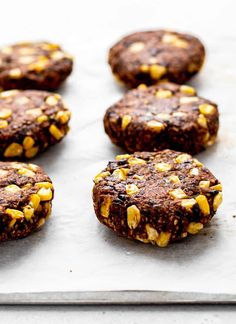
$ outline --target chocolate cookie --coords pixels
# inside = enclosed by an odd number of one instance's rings
[[[139,32],[127,36],[122,39],[111,48],[109,54],[109,63],[114,74],[118,79],[131,87],[135,87],[142,83],[149,85],[155,84],[159,80],[164,78],[170,81],[182,84],[188,80],[200,70],[203,64],[205,56],[205,50],[203,45],[197,38],[187,34],[183,34],[172,31],[160,30],[153,31]]]
[[[208,100],[198,97],[194,88],[184,85],[180,86],[172,83],[163,82],[155,86],[150,87],[142,86],[138,89],[129,91],[123,98],[107,110],[104,119],[105,130],[112,142],[122,147],[129,152],[142,151],[156,151],[167,148],[195,154],[201,151],[215,142],[219,124],[219,119],[217,105]]]
[[[37,154],[45,150],[50,146],[60,141],[65,136],[68,131],[68,124],[70,117],[70,112],[66,107],[60,95],[42,91],[32,90],[18,91],[20,90],[11,90],[0,93],[0,159],[27,159],[32,158]]]
[[[23,238],[36,229],[42,226],[50,215],[54,189],[50,179],[41,168],[36,165],[16,162],[0,162],[0,241]]]
[[[99,221],[107,226],[120,235],[132,239],[164,247],[170,242],[178,241],[190,234],[196,234],[211,220],[222,200],[222,186],[209,170],[198,161],[187,154],[169,150],[166,150],[154,153],[144,152],[131,155],[125,154],[116,157],[116,161],[109,162],[107,168],[97,175],[94,180],[93,198],[95,211]]]
[[[59,45],[46,42],[36,42],[32,43],[28,42],[29,43],[21,43],[0,49],[0,88],[5,90],[10,89],[32,89],[53,90],[57,89],[72,71],[73,61],[71,56],[64,52]]]

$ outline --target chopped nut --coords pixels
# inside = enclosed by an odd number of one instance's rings
[[[206,146],[208,147],[214,144],[216,139],[216,136],[210,136],[210,135],[209,133],[209,138],[210,138],[205,145]]]
[[[105,197],[103,203],[101,205],[100,211],[101,215],[105,218],[108,218],[109,216],[109,212],[112,201],[110,197]]]
[[[19,156],[21,155],[23,151],[23,147],[19,144],[17,143],[13,143],[11,144],[5,149],[4,153],[4,157],[8,157],[6,158]]]
[[[26,168],[23,167],[19,169],[18,172],[21,176],[22,175],[29,177],[34,177],[35,175],[36,174],[32,171]]]
[[[164,124],[158,121],[152,120],[150,121],[148,121],[147,124],[148,127],[154,130],[154,131],[159,133],[160,132],[165,128]]]
[[[121,155],[117,155],[116,157],[116,160],[120,160],[129,158],[130,156],[130,154],[125,154]]]
[[[199,107],[200,114],[201,112],[204,115],[213,114],[215,111],[215,107],[213,105],[207,104],[201,104]]]
[[[13,218],[8,225],[10,229],[11,228],[12,228],[16,222],[16,219]]]
[[[193,235],[198,233],[203,227],[203,224],[202,223],[192,222],[190,223],[189,224],[187,230],[188,233],[193,234]]]
[[[94,182],[95,184],[102,180],[106,177],[110,175],[110,172],[108,171],[104,171],[106,172],[102,172],[96,175],[94,179]]]
[[[166,247],[168,245],[171,235],[171,233],[167,232],[161,232],[158,237],[156,241],[157,245],[160,247]]]
[[[150,72],[149,71],[149,66],[145,64],[142,64],[140,67],[140,71],[144,73]]]
[[[59,120],[61,124],[64,124],[68,122],[70,118],[71,114],[69,111],[59,111],[56,116],[56,120]]]
[[[198,176],[199,174],[199,169],[198,168],[194,168],[192,169],[191,169],[189,173],[191,174],[189,175]]]
[[[130,229],[134,229],[139,225],[141,218],[140,212],[136,205],[132,205],[127,208],[127,222],[128,226]]]
[[[37,210],[37,209],[39,206],[40,202],[40,198],[38,194],[31,194],[30,197],[29,201],[29,205],[33,207],[35,209],[33,210]]]
[[[5,119],[9,118],[12,114],[12,110],[11,109],[3,108],[4,109],[0,109],[0,118]]]
[[[32,158],[38,153],[39,149],[39,147],[33,147],[25,151],[25,154],[26,158]]]
[[[15,103],[20,105],[24,105],[28,103],[30,101],[27,97],[23,96],[25,97],[19,97],[15,99]]]
[[[162,42],[166,44],[168,44],[178,47],[183,48],[187,48],[188,46],[188,42],[182,39],[181,39],[176,35],[168,33],[169,34],[164,34],[162,38]]]
[[[21,191],[21,188],[18,186],[14,184],[13,184],[6,186],[5,189],[6,190],[10,192],[15,193]]]
[[[177,111],[178,112],[173,112],[172,116],[173,115],[175,117],[185,117],[186,115],[186,113],[185,112]]]
[[[139,180],[143,180],[144,178],[144,176],[141,176],[136,174],[132,177],[135,179]]]
[[[155,95],[157,96],[155,97],[162,99],[166,98],[170,98],[172,96],[172,92],[169,90],[158,90]]]
[[[42,187],[42,189],[41,187],[37,193],[40,198],[41,201],[47,201],[52,199],[52,190],[49,188]]]
[[[187,104],[195,102],[196,102],[200,99],[197,97],[181,97],[180,100],[180,104]]]
[[[37,182],[36,185],[38,188],[42,188],[49,189],[47,188],[53,189],[53,184],[50,182],[45,182],[47,181],[43,182]]]
[[[54,60],[61,60],[61,59],[65,58],[65,54],[61,51],[54,51],[56,52],[51,53],[50,57]]]
[[[30,109],[26,110],[26,112],[24,113],[31,115],[36,118],[37,117],[42,114],[42,110],[39,108],[33,108],[35,109]]]
[[[46,103],[47,104],[51,106],[53,106],[57,104],[58,102],[58,100],[56,96],[52,95],[53,96],[48,96],[45,101]]]
[[[137,53],[141,51],[144,47],[144,43],[142,42],[136,42],[132,43],[129,47],[129,51],[134,52],[132,53]]]
[[[41,57],[39,57],[37,62],[32,63],[28,65],[28,69],[31,71],[41,72],[41,71],[45,70],[46,67],[49,61],[49,59],[47,57],[43,56]]]
[[[170,114],[166,113],[160,113],[156,115],[156,117],[161,119],[165,121],[170,119]]]
[[[208,201],[206,197],[207,196],[201,195],[197,195],[199,196],[195,197],[196,200],[202,213],[205,215],[208,215],[210,213],[210,209]]]
[[[32,217],[34,214],[34,209],[30,206],[28,205],[24,207],[23,210],[24,215],[27,221],[29,221]]]
[[[178,163],[183,163],[188,161],[191,160],[191,156],[188,154],[184,154],[186,153],[182,154],[181,154],[175,158],[175,162]]]
[[[174,189],[170,191],[169,192],[169,193],[172,197],[176,199],[180,199],[187,198],[187,196],[183,190],[179,188],[175,189]]]
[[[63,133],[56,125],[52,124],[51,126],[50,124],[49,131],[55,139],[59,141],[62,137],[63,139],[64,134]]]
[[[223,197],[221,192],[219,192],[214,198],[213,203],[213,207],[214,211],[216,211],[222,202]]]
[[[134,184],[127,184],[125,188],[126,188],[126,191],[127,195],[131,196],[132,195],[133,195],[139,192],[139,188]]]
[[[195,158],[194,157],[193,162],[194,162],[196,166],[200,167],[204,166],[203,165],[200,161]]]
[[[45,204],[44,202],[44,208],[47,210],[46,219],[50,216],[51,212],[52,207],[51,209],[51,203],[50,202],[46,202]]]
[[[42,115],[38,117],[37,118],[37,122],[42,123],[46,121],[48,121],[48,116],[46,115]]]
[[[221,191],[222,191],[222,184],[218,183],[220,184],[215,185],[210,187],[210,189]]]
[[[155,164],[155,169],[158,171],[162,172],[169,171],[172,167],[170,164],[166,163],[162,162],[164,163],[159,163]]]
[[[125,168],[119,168],[121,169],[117,169],[113,171],[112,176],[113,176],[118,179],[121,180],[126,180],[127,175],[129,171],[129,169]]]
[[[15,68],[10,70],[9,71],[9,76],[14,79],[17,79],[21,77],[22,75],[21,69],[19,68]]]
[[[201,127],[206,128],[207,128],[207,120],[203,114],[200,114],[198,117],[197,122]]]
[[[171,182],[176,183],[180,183],[180,180],[178,176],[174,175],[170,175],[168,178]]]
[[[199,187],[202,188],[209,188],[210,184],[210,181],[208,180],[204,180],[199,182]]]
[[[23,141],[23,145],[24,149],[27,149],[25,150],[32,148],[35,142],[33,138],[29,136],[26,136]]]
[[[181,202],[181,206],[187,209],[187,210],[191,210],[194,205],[196,204],[196,200],[192,198],[190,199],[183,199]]]
[[[37,171],[39,167],[37,165],[30,163],[28,164],[28,168],[35,172]]]
[[[15,219],[25,218],[24,217],[24,216],[23,212],[20,211],[16,209],[13,209],[7,208],[5,211],[8,215]]]
[[[33,56],[21,56],[23,57],[19,57],[18,62],[21,64],[30,64],[34,62],[35,61],[35,57]]]
[[[149,242],[150,241],[156,242],[157,239],[159,235],[157,231],[155,230],[157,229],[155,229],[148,224],[145,225],[147,226],[145,226]]]
[[[14,96],[19,93],[19,90],[7,90],[9,91],[4,91],[0,93],[0,97],[3,98],[8,98],[12,96]]]
[[[210,133],[208,132],[204,135],[203,139],[203,143],[206,143],[206,145],[210,137]]]
[[[150,66],[150,74],[151,78],[157,80],[161,78],[166,72],[167,71],[166,67],[156,64]]]
[[[142,159],[133,157],[129,158],[128,161],[129,165],[144,164],[146,164],[146,161]]]
[[[147,88],[146,84],[140,84],[137,88],[139,89],[146,90]]]
[[[132,117],[129,115],[125,115],[122,117],[122,121],[121,126],[122,130],[125,130],[128,125],[130,124]]]
[[[8,126],[8,122],[5,120],[0,120],[0,129],[5,128]]]
[[[42,227],[45,223],[45,219],[44,218],[40,218],[42,219],[39,219],[37,226],[37,228],[38,228]]]
[[[181,85],[180,88],[180,92],[186,94],[190,95],[194,95],[196,94],[196,90],[192,87],[187,85]]]

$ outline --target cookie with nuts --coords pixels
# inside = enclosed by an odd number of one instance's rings
[[[12,89],[28,89],[51,90],[57,89],[71,73],[73,65],[73,58],[63,50],[59,45],[47,42],[26,42],[24,43],[20,43],[5,47],[0,50],[0,88],[5,90]]]
[[[50,216],[53,196],[54,192],[53,185],[50,179],[40,167],[34,164],[28,164],[17,162],[0,162],[0,224],[0,241],[4,241],[13,239],[17,239],[25,237],[44,224],[46,219]]]
[[[135,87],[142,83],[147,85],[151,85],[164,78],[170,81],[182,84],[188,80],[200,70],[203,64],[205,56],[205,50],[203,45],[200,40],[193,36],[172,31],[162,30],[156,30],[154,31],[137,32],[123,38],[110,49],[108,60],[113,73],[117,79],[130,87]]]
[[[186,85],[179,85],[167,82],[162,82],[157,85],[149,87],[141,84],[138,89],[131,90],[125,94],[123,98],[112,106],[107,110],[104,119],[104,124],[105,130],[113,143],[132,153],[136,151],[156,151],[168,148],[194,154],[198,153],[215,142],[219,124],[219,116],[216,104],[208,100],[198,96],[195,89]]]
[[[94,178],[93,199],[95,212],[99,221],[120,235],[131,239],[164,247],[171,242],[179,241],[191,234],[196,234],[208,223],[216,212],[222,200],[222,186],[212,173],[200,162],[188,154],[170,150],[166,150],[155,153],[145,152],[117,156],[115,161],[109,162],[107,167]]]
[[[59,142],[67,133],[69,128],[68,123],[71,115],[60,95],[38,90],[25,90],[21,91],[17,90],[9,90],[0,93],[0,158],[7,160],[13,159],[16,160],[23,160],[32,158],[49,147]]]

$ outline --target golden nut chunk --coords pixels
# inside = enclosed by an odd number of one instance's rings
[[[199,182],[199,187],[202,188],[209,188],[210,184],[210,181],[208,180],[204,180]]]
[[[153,130],[158,133],[162,131],[165,127],[164,124],[160,122],[155,120],[152,120],[147,122],[147,126]]]
[[[118,179],[121,180],[126,180],[128,172],[129,172],[129,169],[125,168],[119,168],[121,169],[117,169],[113,171],[112,176],[113,176]]]
[[[201,127],[206,128],[207,128],[207,120],[203,114],[200,114],[198,117],[197,122]]]
[[[215,185],[210,187],[210,189],[221,191],[222,191],[222,184],[218,183],[220,184]]]
[[[199,169],[198,168],[194,168],[190,170],[189,174],[194,176],[198,176],[199,174]]]
[[[180,88],[180,92],[184,94],[193,95],[197,94],[196,93],[196,91],[193,87],[186,85],[181,85]]]
[[[126,191],[127,195],[131,196],[139,192],[139,188],[134,184],[127,184],[125,188],[126,188]]]
[[[181,118],[186,116],[187,114],[183,112],[179,111],[175,112],[174,111],[172,115],[175,117],[181,117]]]
[[[203,165],[200,161],[195,158],[194,157],[193,162],[194,162],[196,166],[200,167],[204,166]]]
[[[155,164],[155,169],[160,172],[163,172],[171,170],[172,166],[170,164],[166,163],[162,162],[164,163],[159,163]]]
[[[188,233],[193,234],[193,235],[198,233],[203,227],[203,224],[202,223],[192,222],[190,223],[189,224],[187,230]]]
[[[171,233],[167,232],[161,232],[158,237],[156,241],[156,244],[160,247],[166,247],[168,244],[171,237]]]
[[[187,198],[187,196],[183,190],[179,188],[175,189],[174,189],[170,191],[169,192],[169,193],[172,197],[176,199],[180,199]]]
[[[17,68],[15,68],[10,70],[9,71],[9,76],[14,79],[16,79],[21,78],[22,74],[21,69]]]
[[[199,107],[200,114],[201,112],[204,115],[212,114],[214,113],[216,108],[212,105],[208,104],[201,104]]]
[[[155,95],[156,95],[157,98],[163,99],[172,97],[172,92],[169,90],[158,90]]]
[[[166,34],[164,34],[162,38],[162,42],[166,44],[168,44],[178,47],[183,48],[187,48],[188,46],[188,42],[180,38],[176,35],[168,33]]]
[[[25,154],[26,158],[32,158],[38,153],[39,149],[38,147],[33,147],[31,148],[27,150],[26,150]]]
[[[178,176],[174,175],[170,175],[168,178],[171,182],[176,183],[180,183],[180,180]]]
[[[16,95],[21,91],[17,90],[7,90],[9,91],[4,91],[0,93],[0,97],[3,98],[8,98]]]
[[[146,164],[146,161],[142,159],[133,157],[129,158],[128,161],[129,165],[144,164]]]
[[[136,205],[132,205],[127,208],[127,223],[129,228],[131,229],[135,229],[139,225],[141,218],[140,212]]]
[[[42,114],[42,110],[39,108],[33,108],[35,109],[30,109],[26,110],[26,111],[25,113],[32,116],[36,118]]]
[[[105,197],[103,203],[101,205],[100,211],[101,215],[105,218],[108,218],[109,216],[110,208],[112,201],[110,197]]]
[[[155,229],[148,224],[145,225],[147,226],[145,226],[148,238],[148,241],[156,242],[159,235],[157,231],[155,230],[157,229]]]
[[[33,207],[35,209],[33,210],[37,210],[37,209],[39,206],[40,202],[40,198],[38,194],[31,194],[30,197],[29,201],[29,205]]]
[[[51,126],[50,124],[49,131],[54,138],[59,141],[59,140],[63,138],[64,134],[63,133],[56,125],[52,124]]]
[[[33,216],[34,214],[34,210],[31,206],[27,205],[29,206],[25,206],[23,209],[24,216],[28,222]]]
[[[32,148],[35,142],[35,141],[32,137],[28,136],[26,136],[23,141],[23,148],[27,150],[28,149]]]
[[[71,114],[69,111],[59,111],[56,116],[56,120],[59,120],[61,124],[64,124],[68,122],[70,118]]]
[[[52,195],[52,190],[50,188],[46,188],[42,187],[42,189],[41,187],[37,193],[40,198],[41,201],[47,201],[52,199],[53,193]]]
[[[49,189],[47,188],[53,189],[53,184],[50,182],[45,182],[47,181],[43,182],[37,182],[36,184],[37,188],[42,188]]]
[[[35,61],[35,57],[33,56],[21,56],[23,57],[19,57],[18,62],[21,64],[30,64],[34,62]]]
[[[12,114],[12,110],[7,108],[4,108],[0,109],[0,118],[5,119],[9,118]]]
[[[45,223],[45,219],[44,218],[40,218],[42,219],[39,219],[37,226],[37,228],[41,228]]]
[[[13,209],[7,208],[5,211],[7,214],[13,218],[17,219],[24,218],[24,216],[23,212],[20,211],[16,209]]]
[[[65,58],[65,54],[61,51],[54,51],[56,52],[51,53],[50,57],[54,60],[61,60],[61,59]]]
[[[140,84],[137,88],[142,90],[146,90],[147,88],[148,87],[144,84]]]
[[[188,210],[191,210],[194,205],[196,204],[196,200],[192,198],[190,199],[183,199],[181,202],[181,206]]]
[[[133,118],[129,115],[125,115],[122,117],[122,121],[121,126],[122,130],[125,130],[126,128],[130,123],[132,119]]]
[[[180,104],[187,104],[195,102],[196,102],[200,99],[197,97],[181,97],[179,101],[180,101]]]
[[[213,204],[213,210],[216,211],[222,202],[223,198],[222,193],[220,192],[214,197]]]
[[[156,115],[156,117],[161,119],[165,121],[169,120],[170,118],[170,114],[166,113],[160,113]]]
[[[42,123],[46,121],[48,121],[48,116],[46,115],[42,115],[38,117],[37,116],[37,121],[38,123]]]
[[[143,51],[144,46],[145,46],[143,42],[135,42],[131,44],[128,49],[129,49],[130,52],[137,53],[141,51],[142,49]]]
[[[32,171],[28,169],[23,167],[24,168],[20,168],[18,171],[18,174],[29,177],[34,177],[35,175],[36,174]]]
[[[5,128],[8,126],[8,122],[5,120],[0,120],[0,129]]]
[[[139,180],[143,180],[144,178],[144,176],[141,176],[136,174],[132,177],[135,179]]]
[[[23,152],[23,147],[19,144],[17,143],[13,143],[9,145],[4,152],[4,157],[8,158],[13,157],[21,156]]]
[[[125,154],[121,155],[117,155],[115,159],[118,161],[124,159],[126,159],[130,157],[130,154]]]
[[[140,67],[140,71],[144,73],[150,72],[149,71],[150,67],[148,65],[144,64],[143,63]]]
[[[53,106],[57,104],[58,102],[58,100],[56,96],[52,95],[52,96],[47,97],[45,101],[46,103],[47,104],[51,106]]]
[[[191,160],[191,156],[188,154],[184,154],[186,153],[182,154],[181,154],[176,157],[175,160],[176,163],[183,163],[188,161]]]
[[[161,78],[167,71],[166,67],[156,64],[150,66],[150,74],[151,78],[157,80]]]
[[[5,189],[6,191],[14,193],[21,191],[21,188],[18,186],[14,184],[12,184],[5,187]]]
[[[209,215],[210,213],[210,207],[207,199],[206,196],[202,195],[197,195],[199,196],[195,197],[196,200],[202,213],[205,215]]]
[[[96,175],[94,179],[94,182],[95,184],[102,180],[106,177],[110,175],[110,172],[106,171],[104,172],[102,172]]]

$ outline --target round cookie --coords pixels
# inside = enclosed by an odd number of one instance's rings
[[[196,234],[211,220],[222,200],[222,186],[212,173],[197,160],[187,154],[169,150],[165,150],[155,153],[143,152],[130,155],[126,154],[117,156],[115,161],[110,162],[106,168],[94,178],[93,199],[95,212],[99,221],[120,235],[132,239],[165,247],[168,243],[178,241],[190,234]]]
[[[20,43],[0,49],[0,88],[5,90],[12,89],[30,89],[53,90],[57,89],[72,71],[73,61],[71,56],[64,52],[60,46],[56,44],[45,42],[29,42],[25,43]]]
[[[170,81],[182,84],[188,80],[200,70],[203,64],[205,56],[205,50],[203,44],[197,38],[187,34],[178,33],[173,31],[160,30],[154,31],[138,32],[129,35],[123,38],[110,49],[108,61],[115,76],[121,81],[130,87],[135,87],[142,83],[149,85],[155,84],[159,80],[164,78]]]
[[[141,86],[137,89],[131,90],[119,101],[107,110],[104,119],[104,126],[106,131],[113,143],[132,153],[136,151],[157,151],[167,148],[195,154],[201,151],[215,142],[219,124],[219,116],[217,106],[215,103],[197,96],[195,89],[189,86],[164,82],[159,84],[151,87]]]
[[[50,215],[54,189],[51,180],[39,166],[32,164],[28,164],[17,162],[0,162],[0,241],[4,241],[12,239],[18,239],[26,236],[36,229],[42,226]]]
[[[0,93],[0,159],[26,159],[33,158],[37,154],[45,150],[50,146],[60,141],[65,136],[68,131],[68,124],[70,117],[70,112],[66,107],[60,95],[42,91],[32,90],[25,90],[21,91],[17,90],[11,90]]]

